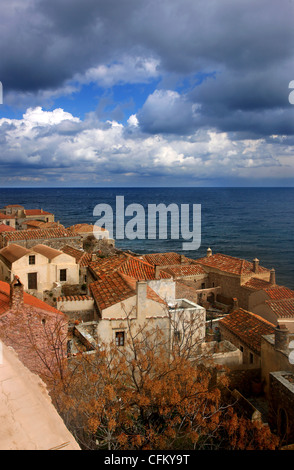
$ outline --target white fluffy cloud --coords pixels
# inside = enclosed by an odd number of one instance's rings
[[[2,161],[6,168],[14,171],[14,180],[24,181],[35,178],[45,182],[52,178],[66,182],[81,183],[86,180],[90,183],[107,181],[114,184],[136,177],[138,181],[145,176],[153,181],[168,175],[175,184],[180,178],[185,178],[188,184],[199,179],[211,179],[223,176],[254,178],[263,172],[270,176],[270,171],[274,170],[280,177],[294,175],[294,164],[289,165],[290,159],[283,150],[283,143],[278,144],[261,140],[232,140],[229,134],[210,130],[200,130],[190,135],[182,137],[175,136],[149,135],[141,132],[136,116],[132,115],[125,126],[114,121],[105,123],[82,120],[61,109],[56,109],[50,112],[38,108],[28,109],[21,119],[0,119],[0,137],[2,144]],[[279,158],[271,156],[277,154],[277,147],[283,156],[285,164]]]

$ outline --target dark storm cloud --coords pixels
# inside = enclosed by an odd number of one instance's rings
[[[83,121],[76,121],[73,115],[66,119],[59,110],[60,120],[32,109],[24,115],[23,122],[3,122],[0,137],[6,144],[1,156],[2,161],[27,161],[31,167],[46,165],[56,169],[62,160],[67,167],[87,161],[91,172],[95,164],[102,175],[111,161],[111,168],[136,173],[159,171],[186,171],[189,175],[201,168],[205,177],[211,175],[211,167],[216,173],[223,164],[223,175],[236,164],[249,171],[256,166],[280,166],[259,141],[256,145],[241,140],[267,140],[270,151],[285,141],[269,140],[271,135],[294,135],[293,107],[288,102],[288,83],[294,79],[294,31],[293,24],[294,2],[290,0],[181,0],[123,0],[26,0],[11,0],[1,7],[0,52],[0,78],[11,103],[27,99],[28,107],[43,106],[42,99],[60,97],[92,82],[107,90],[120,82],[129,84],[142,83],[154,78],[154,87],[136,115],[130,117],[130,124],[122,127],[99,122],[107,119],[119,121],[124,114],[123,103],[115,103],[108,115],[104,112],[102,96],[100,103],[93,103],[93,107]],[[289,152],[283,148],[283,158],[288,166]],[[4,126],[17,125],[15,132]],[[156,134],[163,137],[161,142],[156,142]],[[258,145],[259,157],[254,156]],[[13,145],[18,138],[21,145]],[[38,142],[38,151],[33,147]]]

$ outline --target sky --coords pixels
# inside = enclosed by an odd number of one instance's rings
[[[193,187],[294,186],[294,0],[82,0],[0,0],[0,79],[3,90],[3,102],[0,106],[0,187],[112,187],[189,186]]]

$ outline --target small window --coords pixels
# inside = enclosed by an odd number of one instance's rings
[[[35,255],[30,255],[29,258],[29,265],[35,265]]]
[[[250,364],[253,364],[254,360],[254,356],[253,353],[250,352],[249,357]]]
[[[125,332],[123,331],[118,331],[120,332],[116,332],[115,335],[116,346],[124,346],[125,342]]]
[[[205,289],[205,283],[202,283],[201,285],[201,289]]]
[[[240,345],[240,348],[239,348],[242,353],[244,352],[244,350],[243,346]]]
[[[62,282],[67,280],[67,276],[66,269],[61,269],[60,272],[60,281],[62,281]]]
[[[179,330],[175,330],[174,333],[174,338],[176,342],[180,342],[181,340],[181,332]]]
[[[37,290],[37,274],[36,272],[34,273],[28,273],[28,289]]]
[[[10,226],[10,221],[7,220],[6,223],[7,226]]]

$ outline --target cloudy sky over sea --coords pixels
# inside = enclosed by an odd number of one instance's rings
[[[50,0],[11,0],[0,2],[0,80],[3,86],[3,102],[0,106],[0,186],[267,186],[293,186],[294,168],[294,105],[289,102],[289,84],[294,78],[294,0]]]

